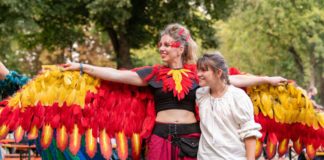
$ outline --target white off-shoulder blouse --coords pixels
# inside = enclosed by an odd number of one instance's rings
[[[246,159],[246,153],[244,139],[250,137],[254,136],[258,138],[262,136],[259,131],[261,128],[260,124],[254,122],[253,107],[251,100],[243,90],[230,85],[224,95],[219,98],[215,98],[210,95],[210,87],[205,87],[199,88],[196,93],[197,101],[199,107],[200,123],[201,130],[202,132],[200,142],[199,141],[198,159],[203,160],[219,160],[223,159],[230,160],[240,160]]]

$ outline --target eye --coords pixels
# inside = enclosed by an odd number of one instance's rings
[[[159,48],[163,45],[162,44],[160,41],[157,45],[157,48]]]
[[[164,44],[165,47],[170,47],[170,43],[167,42],[165,43]]]
[[[161,43],[163,42],[159,42],[157,45],[158,49],[159,48],[163,46],[168,47],[172,46],[173,45],[167,42]]]

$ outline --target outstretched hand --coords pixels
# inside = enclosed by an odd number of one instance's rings
[[[279,76],[275,76],[273,77],[267,77],[267,82],[271,84],[272,85],[276,85],[274,86],[282,84],[287,82],[287,79],[284,78]]]
[[[2,80],[7,76],[5,75],[9,74],[9,71],[1,61],[0,62],[0,80]]]
[[[73,71],[80,70],[80,63],[77,63],[72,62],[68,63],[62,65],[64,71]]]

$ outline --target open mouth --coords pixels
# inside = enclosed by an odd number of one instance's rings
[[[205,78],[201,76],[200,75],[199,80],[205,80]]]

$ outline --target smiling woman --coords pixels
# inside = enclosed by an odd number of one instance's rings
[[[179,57],[183,64],[195,64],[196,62],[197,45],[195,41],[191,38],[190,33],[186,28],[178,24],[173,24],[168,26],[167,26],[165,30],[161,33],[161,39],[159,43],[158,44],[158,48],[161,55],[162,61],[168,65],[172,65],[174,63],[179,63]],[[182,66],[179,67],[175,66],[169,66],[172,68],[181,68]]]
[[[200,131],[195,114],[195,92],[198,87],[198,80],[195,67],[197,45],[190,35],[190,31],[180,24],[169,24],[161,33],[161,38],[158,45],[161,58],[164,64],[162,65],[157,65],[136,69],[136,72],[132,71],[118,70],[112,68],[91,66],[87,64],[83,65],[76,63],[70,63],[65,65],[65,70],[82,70],[86,73],[99,78],[105,80],[129,84],[137,86],[149,86],[153,93],[157,115],[155,121],[155,126],[152,134],[148,140],[148,147],[147,158],[159,160],[178,159],[182,158],[187,159],[196,159]],[[186,143],[183,141],[189,141],[193,143]],[[190,146],[184,144],[194,144]]]

